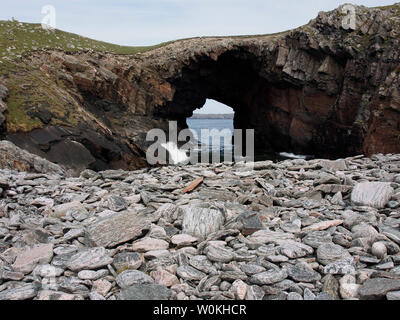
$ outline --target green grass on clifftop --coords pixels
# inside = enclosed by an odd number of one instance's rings
[[[71,52],[82,51],[89,51],[89,50],[119,54],[135,54],[147,51],[163,45],[163,44],[154,46],[140,47],[121,46],[87,38],[74,34],[58,30],[50,31],[44,30],[40,24],[23,23],[16,21],[0,21],[0,63],[4,63],[19,58],[23,55],[32,51],[47,49],[53,49]]]

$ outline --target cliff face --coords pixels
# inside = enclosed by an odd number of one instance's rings
[[[400,153],[400,127],[399,62],[400,4],[389,7],[375,8],[356,7],[356,28],[345,30],[342,26],[343,18],[342,7],[327,13],[322,12],[306,26],[279,34],[262,36],[199,38],[178,41],[144,53],[135,55],[116,55],[92,52],[70,53],[55,51],[39,51],[26,56],[16,69],[5,78],[9,90],[22,96],[39,93],[45,86],[49,91],[39,102],[20,104],[18,111],[23,113],[23,117],[16,117],[14,107],[6,111],[1,102],[5,95],[0,87],[0,124],[4,137],[36,154],[76,170],[86,167],[95,169],[118,168],[130,169],[145,166],[144,155],[146,148],[145,135],[151,128],[167,128],[167,120],[177,120],[182,129],[195,109],[202,107],[208,97],[233,107],[235,114],[235,128],[254,128],[256,132],[256,149],[299,152],[330,158],[359,154]],[[7,126],[1,124],[3,108]],[[29,125],[18,122],[19,118],[28,119]],[[24,79],[24,83],[16,85],[18,79]]]

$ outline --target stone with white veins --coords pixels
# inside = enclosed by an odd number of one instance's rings
[[[149,217],[137,213],[133,211],[126,211],[128,212],[117,213],[99,220],[99,221],[87,227],[85,236],[88,243],[92,246],[98,246],[110,248],[122,243],[138,238],[145,231],[150,229],[151,222]]]
[[[112,263],[113,261],[106,249],[103,247],[98,247],[94,248],[87,248],[80,251],[73,255],[69,260],[66,265],[70,270],[75,271],[80,271],[86,269],[91,270],[100,268]]]
[[[351,196],[351,200],[353,204],[361,206],[368,206],[373,207],[379,209],[384,208],[391,198],[394,193],[394,189],[391,187],[390,183],[382,182],[364,182],[356,185],[353,190]]]
[[[212,246],[208,246],[206,250],[206,254],[209,260],[216,262],[228,263],[234,259],[234,255],[232,251],[226,247],[225,246],[215,245],[210,245]]]
[[[164,240],[156,239],[148,237],[146,237],[132,243],[131,248],[131,250],[138,252],[144,252],[158,250],[164,250],[169,248],[169,243]]]
[[[314,250],[313,248],[303,243],[294,241],[292,240],[277,240],[276,243],[279,246],[278,249],[281,254],[286,256],[289,258],[294,259],[303,257],[311,254],[315,251]]]
[[[339,245],[327,243],[328,244],[323,244],[317,248],[317,261],[324,265],[328,265],[336,261],[351,257],[350,253],[345,249]]]
[[[198,241],[198,239],[197,238],[190,235],[184,234],[178,234],[171,237],[171,242],[178,247],[190,246],[194,243]]]
[[[276,283],[281,281],[287,278],[288,274],[286,270],[284,269],[278,270],[274,270],[272,269],[267,271],[253,275],[249,280],[252,283],[259,285],[268,285]]]
[[[211,205],[200,205],[196,206],[190,205],[192,206],[182,206],[181,208],[183,217],[182,226],[183,233],[191,235],[200,238],[205,239],[208,235],[221,229],[225,222],[225,213],[219,208]]]
[[[205,273],[198,270],[188,265],[183,265],[177,268],[177,275],[181,278],[188,281],[199,281],[203,279],[206,275]]]
[[[34,298],[37,294],[40,288],[40,284],[38,283],[30,283],[19,287],[6,290],[0,292],[0,300],[26,300]]]

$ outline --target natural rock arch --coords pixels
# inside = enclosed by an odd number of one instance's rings
[[[267,63],[245,48],[228,51],[213,59],[207,55],[193,61],[183,68],[178,78],[167,80],[176,89],[172,100],[154,110],[154,116],[177,120],[181,127],[185,127],[186,118],[191,116],[195,110],[203,106],[207,98],[213,99],[232,107],[235,113],[234,126],[238,129],[255,129],[256,135],[256,146],[257,150],[280,151],[292,151],[329,157],[336,157],[346,153],[339,150],[327,150],[326,145],[331,138],[329,131],[323,130],[331,116],[333,107],[339,95],[339,90],[331,92],[291,79],[285,79],[282,72],[275,63],[270,63],[273,67],[268,69]],[[329,58],[321,58],[323,68],[342,68],[332,64],[336,63]],[[339,82],[343,79],[334,79]]]
[[[7,131],[7,126],[2,123],[3,137],[32,152],[50,159],[55,149],[59,159],[68,159],[62,153],[71,153],[71,147],[79,154],[87,154],[84,165],[95,169],[116,168],[132,169],[146,165],[144,157],[148,144],[145,140],[147,131],[154,128],[168,129],[168,120],[177,120],[181,128],[186,127],[186,119],[209,98],[219,101],[233,108],[235,112],[235,127],[256,129],[256,150],[289,151],[314,155],[318,157],[335,158],[359,154],[400,153],[400,51],[399,4],[390,7],[374,8],[356,7],[356,30],[343,29],[341,7],[331,12],[322,12],[306,26],[278,34],[258,36],[197,38],[176,41],[139,55],[117,55],[94,52],[69,53],[49,51],[32,53],[26,61],[53,89],[55,99],[62,107],[55,113],[52,105],[27,106],[25,111],[29,117],[36,117],[35,127],[27,131],[22,123],[18,132]],[[41,86],[40,81],[31,86]],[[70,163],[60,163],[68,167]]]

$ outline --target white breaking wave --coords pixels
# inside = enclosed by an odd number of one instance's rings
[[[160,145],[164,148],[169,152],[170,157],[170,161],[174,162],[172,163],[174,164],[178,164],[187,161],[189,158],[186,153],[185,151],[179,149],[175,143],[173,142],[167,142]]]
[[[289,158],[294,159],[307,159],[308,156],[304,155],[296,155],[292,153],[282,152],[278,154],[280,155],[280,156]]]

